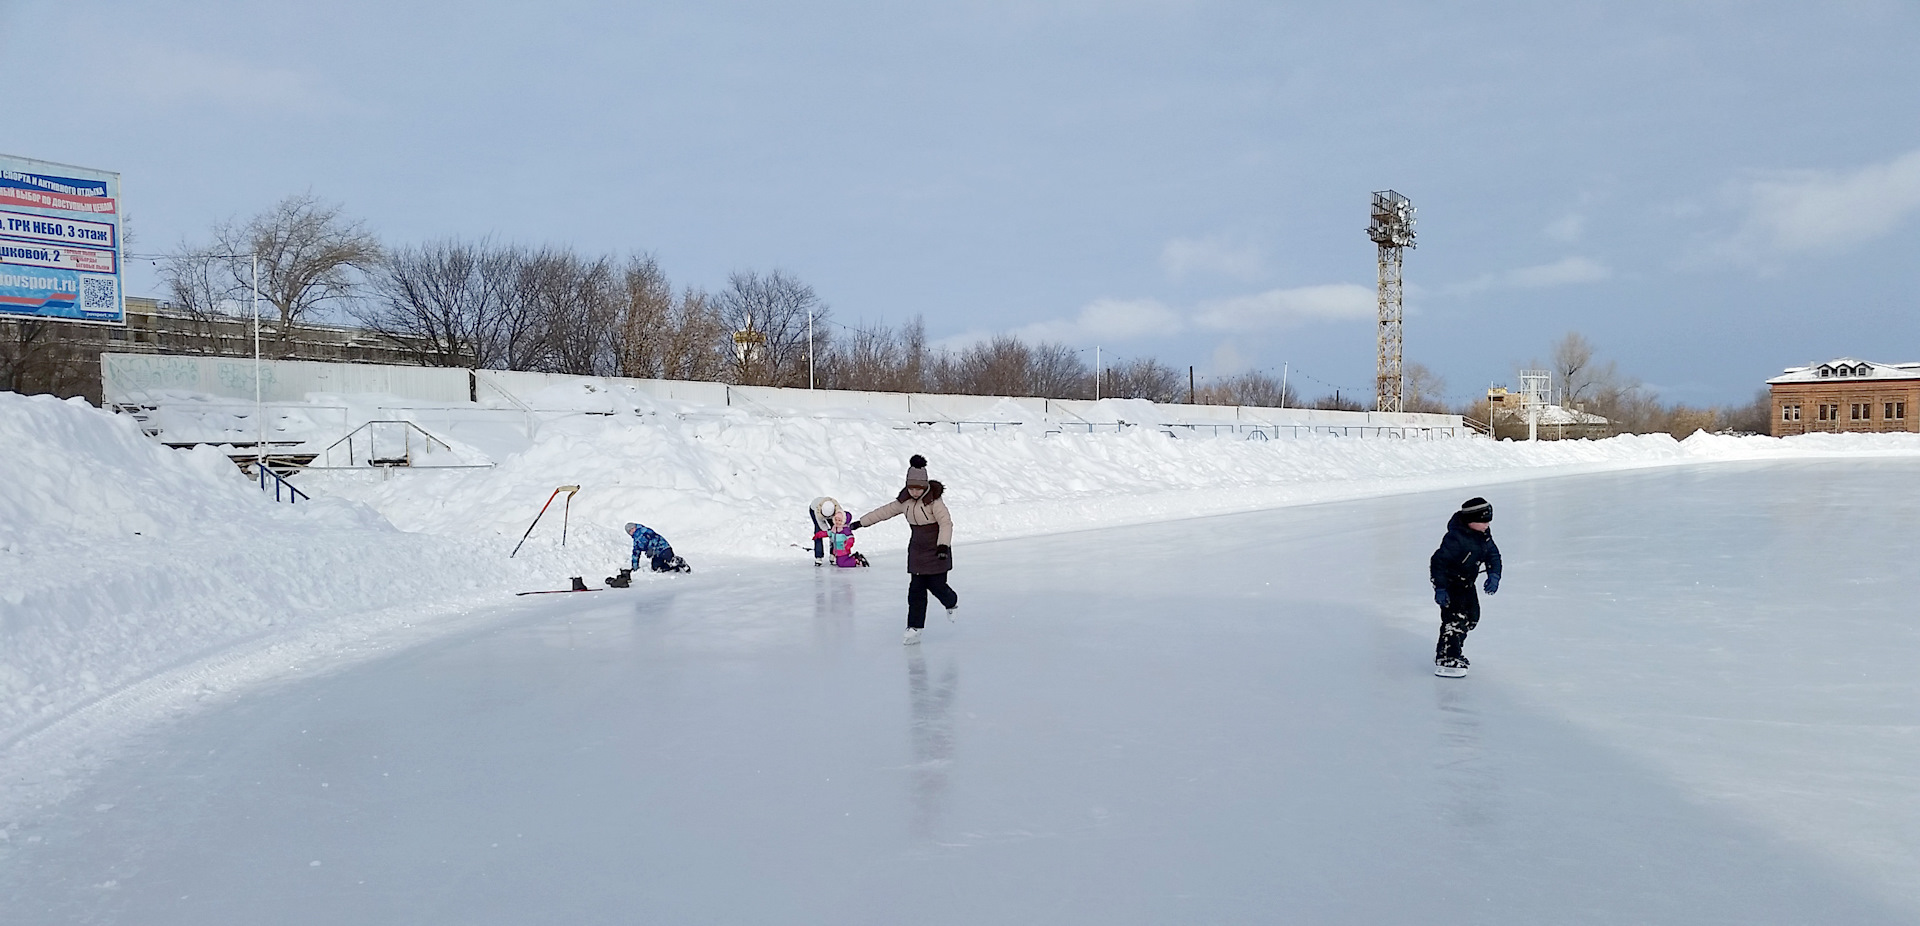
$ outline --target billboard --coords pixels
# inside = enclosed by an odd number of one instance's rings
[[[124,325],[124,302],[121,284],[121,220],[119,174],[0,154],[0,317],[19,316]]]

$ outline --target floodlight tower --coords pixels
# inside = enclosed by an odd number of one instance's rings
[[[1403,310],[1401,270],[1403,250],[1415,247],[1415,209],[1407,198],[1392,190],[1374,192],[1368,236],[1378,245],[1378,306],[1376,411],[1403,412],[1402,322]]]

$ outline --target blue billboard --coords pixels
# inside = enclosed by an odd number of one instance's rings
[[[124,301],[121,283],[121,215],[119,174],[0,154],[0,317],[21,316],[124,325]]]

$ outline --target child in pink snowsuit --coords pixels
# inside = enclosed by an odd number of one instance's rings
[[[814,535],[814,540],[827,539],[836,567],[848,568],[868,565],[864,555],[853,552],[854,536],[849,527],[852,515],[842,510],[833,516],[831,529],[818,531]]]

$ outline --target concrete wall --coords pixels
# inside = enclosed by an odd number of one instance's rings
[[[637,396],[771,416],[814,415],[876,418],[907,423],[961,424],[1051,421],[1063,428],[1107,429],[1123,426],[1186,426],[1201,434],[1261,428],[1278,434],[1309,429],[1322,433],[1376,435],[1404,432],[1463,437],[1469,433],[1460,416],[1148,403],[1143,400],[1074,400],[1016,397],[914,394],[740,386],[719,383],[581,376],[564,374],[299,361],[263,361],[260,366],[264,401],[301,403],[314,394],[379,394],[432,406],[474,405],[534,412],[622,411]],[[198,356],[104,353],[100,356],[106,403],[147,403],[168,391],[186,391],[250,401],[254,398],[254,365],[252,360]]]
[[[261,399],[274,402],[305,402],[311,394],[378,394],[434,403],[468,403],[470,396],[469,372],[465,369],[348,363],[275,360],[258,363]],[[252,359],[149,354],[101,353],[102,397],[104,403],[141,404],[166,391],[185,391],[251,401],[255,398],[255,363]]]

